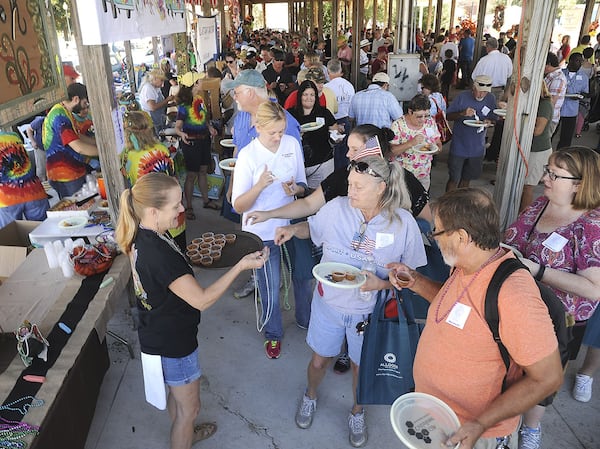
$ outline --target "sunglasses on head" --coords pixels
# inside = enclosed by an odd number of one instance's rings
[[[358,173],[363,174],[369,174],[369,175],[383,179],[383,177],[371,168],[370,167],[368,163],[359,161],[351,161],[347,169],[349,172],[352,168],[353,169]]]

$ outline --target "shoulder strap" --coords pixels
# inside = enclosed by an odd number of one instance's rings
[[[485,317],[494,339],[497,344],[504,363],[508,372],[510,361],[510,357],[508,351],[502,342],[499,335],[499,324],[498,301],[499,290],[506,279],[518,269],[527,269],[517,258],[510,258],[501,263],[494,274],[487,289],[485,300]]]

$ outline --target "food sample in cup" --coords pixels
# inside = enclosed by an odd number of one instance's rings
[[[226,240],[224,239],[218,239],[213,242],[213,245],[216,245],[221,247],[222,249],[226,244]]]
[[[204,256],[200,259],[200,263],[204,266],[208,266],[212,265],[213,261],[213,258],[210,256]]]
[[[222,246],[217,244],[213,244],[211,247],[211,251],[220,251],[218,252],[222,251]]]
[[[203,237],[203,242],[206,243],[212,244],[214,241],[215,240],[213,236],[208,236],[210,237]]]
[[[198,250],[199,249],[199,245],[194,243],[189,243],[191,244],[188,244],[186,248],[187,248],[188,251]]]
[[[331,277],[334,283],[335,282],[339,282],[343,281],[346,277],[346,273],[342,272],[335,271],[331,273]]]
[[[193,250],[189,250],[188,249],[187,254],[190,259],[194,259],[192,258],[199,256],[200,252],[196,249]]]
[[[209,248],[204,248],[199,250],[199,254],[203,256],[207,256],[210,255],[211,250],[210,246]]]
[[[214,235],[215,240],[225,240],[225,234],[219,233],[215,234]]]
[[[199,249],[210,249],[212,245],[210,244],[212,243],[206,243],[202,242],[199,246]]]
[[[226,243],[231,244],[235,242],[236,238],[236,234],[227,234],[225,235]]]
[[[212,232],[207,232],[202,234],[202,238],[206,239],[206,238],[210,237],[214,237],[214,233]]]
[[[199,245],[203,243],[203,239],[201,238],[196,238],[191,241],[192,244],[196,244]]]
[[[412,278],[409,273],[402,271],[398,271],[400,272],[396,272],[395,276],[398,282],[398,285],[402,287],[407,287],[410,282]]]
[[[351,272],[346,272],[345,275],[345,279],[349,281],[354,281],[356,278],[356,274]]]
[[[220,260],[221,256],[221,251],[219,250],[217,251],[211,251],[210,256],[215,261],[216,261]]]

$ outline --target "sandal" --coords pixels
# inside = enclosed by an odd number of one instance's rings
[[[193,445],[196,443],[209,438],[215,434],[217,430],[217,426],[216,423],[207,422],[205,423],[198,424],[194,426],[194,432],[192,444]]]
[[[196,218],[192,207],[190,207],[185,209],[185,213],[186,219],[191,220],[195,220]]]
[[[218,204],[212,201],[209,201],[203,204],[205,209],[220,210],[221,208]]]

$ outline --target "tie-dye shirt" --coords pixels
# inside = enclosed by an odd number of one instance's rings
[[[170,157],[169,151],[162,143],[157,143],[153,146],[144,148],[138,151],[132,150],[124,152],[123,157],[122,165],[132,186],[136,183],[138,179],[146,174],[154,172],[161,172],[170,175],[174,174],[173,162]]]
[[[27,202],[46,198],[46,194],[43,186],[40,180],[36,175],[28,155],[20,139],[16,133],[0,133],[0,207],[10,206]]]
[[[75,125],[72,113],[59,103],[52,107],[45,120],[42,132],[42,137],[47,156],[47,175],[49,180],[63,182],[68,182],[76,180],[86,175],[86,165],[84,157],[72,149],[69,145],[72,142],[79,139],[79,134]]]
[[[191,105],[187,105],[183,104],[178,106],[178,110],[176,120],[179,121],[179,120],[183,121],[182,130],[191,138],[208,135],[208,112],[204,103],[202,96],[195,96],[192,101]]]

